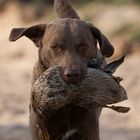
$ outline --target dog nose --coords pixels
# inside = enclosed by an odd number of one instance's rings
[[[74,78],[79,78],[80,77],[80,73],[76,70],[66,70],[68,71],[64,71],[66,72],[64,73],[67,78],[76,79]]]
[[[64,80],[67,82],[71,83],[75,83],[79,82],[81,78],[80,69],[79,69],[75,67],[69,67],[71,68],[66,68],[64,71]]]

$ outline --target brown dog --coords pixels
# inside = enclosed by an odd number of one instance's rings
[[[36,45],[39,49],[39,56],[38,67],[40,70],[41,64],[44,68],[44,70],[49,67],[55,65],[59,65],[63,67],[63,74],[66,81],[71,82],[75,82],[79,81],[83,77],[86,72],[87,62],[91,59],[97,56],[97,39],[99,42],[102,54],[108,56],[112,55],[113,51],[112,47],[108,40],[101,33],[98,29],[78,19],[66,18],[62,19],[60,19],[53,22],[49,24],[43,24],[37,25],[27,28],[23,28],[13,29],[10,36],[10,41],[15,41],[20,38],[20,37],[25,36],[32,40]]]
[[[97,57],[97,42],[98,40],[102,55],[108,57],[112,55],[114,51],[113,47],[105,36],[97,28],[92,25],[80,20],[77,14],[70,5],[69,0],[55,0],[55,8],[58,14],[61,19],[56,20],[53,22],[46,24],[41,24],[37,25],[27,28],[16,28],[11,31],[10,41],[15,41],[21,37],[25,36],[32,40],[38,48],[39,59],[34,69],[33,82],[48,68],[55,65],[60,65],[62,68],[62,75],[65,81],[74,84],[82,80],[86,74],[87,66],[88,61],[96,57]],[[69,131],[75,132],[66,139],[69,140],[99,140],[99,129],[98,124],[99,114],[99,110],[95,108],[92,112],[87,111],[84,109],[72,105],[59,110],[59,111],[47,116],[45,120],[39,120],[36,116],[31,105],[30,112],[30,123],[33,134],[33,140],[62,140]]]

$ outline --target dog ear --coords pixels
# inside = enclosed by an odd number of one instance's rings
[[[23,36],[25,36],[34,42],[37,47],[41,46],[40,45],[40,42],[43,37],[45,30],[47,26],[46,24],[37,24],[39,25],[35,25],[28,28],[13,28],[11,32],[9,37],[9,41],[15,41],[22,37]]]
[[[88,23],[89,26],[93,35],[93,37],[97,39],[99,43],[100,48],[102,55],[108,57],[112,56],[114,52],[114,48],[113,47],[107,38],[103,35],[99,29],[95,27],[91,24]]]

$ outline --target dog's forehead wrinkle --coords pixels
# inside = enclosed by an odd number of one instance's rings
[[[64,21],[62,22],[56,22],[53,24],[52,25],[48,30],[47,32],[46,30],[46,35],[44,37],[45,42],[49,42],[48,41],[52,43],[53,44],[61,42],[60,43],[62,42],[66,44],[72,45],[73,44],[79,44],[82,40],[86,40],[85,37],[87,36],[83,35],[82,34],[82,30],[78,28],[80,28],[80,24],[79,26],[78,23],[74,21],[75,22]]]
[[[55,20],[54,22],[51,22],[51,25],[53,26],[50,26],[54,28],[52,29],[61,29],[59,30],[63,29],[67,30],[66,29],[68,30],[69,29],[76,31],[77,29],[77,31],[82,30],[86,30],[84,29],[88,30],[88,28],[86,24],[84,24],[86,23],[82,21],[77,19],[66,18],[64,19]]]

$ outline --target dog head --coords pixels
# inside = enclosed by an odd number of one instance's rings
[[[86,73],[87,65],[88,61],[93,58],[96,57],[97,53],[97,41],[99,42],[100,50],[103,55],[108,57],[112,55],[114,50],[112,46],[106,37],[101,33],[99,29],[90,24],[85,23],[85,22],[78,19],[66,18],[64,19],[60,19],[48,24],[41,24],[29,27],[30,28],[14,28],[11,32],[10,37],[10,41],[15,41],[20,38],[20,37],[25,36],[32,40],[39,49],[39,59],[46,69],[52,66],[56,65],[60,65],[62,68],[62,75],[65,81],[73,83],[75,83],[79,81],[83,78]]]

